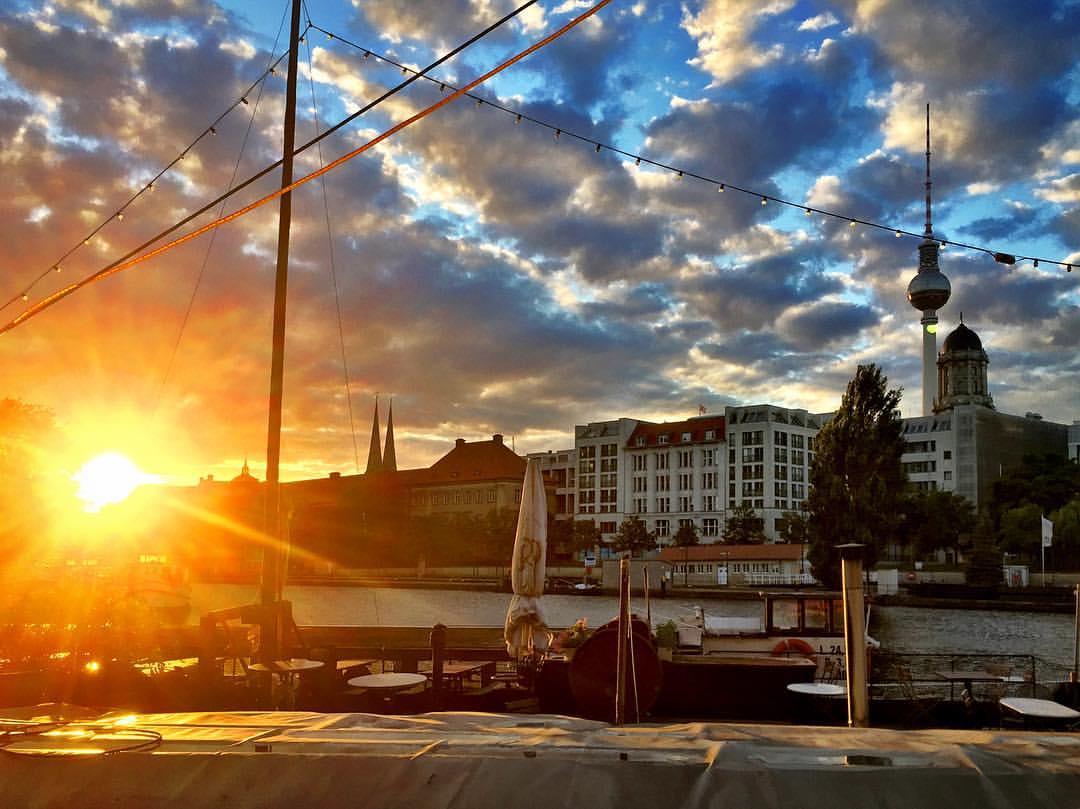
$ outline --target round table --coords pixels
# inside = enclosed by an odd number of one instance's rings
[[[297,677],[300,673],[320,668],[324,665],[323,661],[300,658],[292,658],[285,660],[277,660],[266,663],[255,663],[248,668],[252,671],[277,675],[280,679],[282,688],[275,688],[271,683],[271,703],[275,709],[282,708],[291,709],[295,708],[297,693],[299,685]]]
[[[846,695],[846,687],[837,684],[818,682],[797,682],[786,685],[788,691],[812,696],[827,697],[838,697]]]
[[[424,674],[404,672],[385,672],[376,674],[363,675],[351,678],[347,682],[350,686],[359,688],[390,691],[403,689],[419,685],[428,681]]]

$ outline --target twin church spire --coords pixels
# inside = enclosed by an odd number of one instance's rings
[[[378,395],[376,395],[369,451],[365,474],[388,471],[397,472],[393,426],[392,403],[391,399],[388,411],[385,447],[381,448],[380,424]]]

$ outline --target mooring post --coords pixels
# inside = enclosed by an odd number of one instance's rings
[[[630,574],[630,560],[624,557],[620,562],[619,604],[617,623],[617,643],[615,713],[615,725],[624,725],[627,693],[628,645],[627,640],[630,629],[629,608]]]
[[[846,657],[846,678],[849,727],[865,727],[869,726],[868,705],[868,688],[865,617],[862,576],[863,570],[862,560],[864,545],[855,543],[836,546],[841,555],[844,616],[844,633]]]
[[[443,673],[447,627],[440,622],[433,626],[430,636],[430,643],[432,655],[432,686],[436,700],[441,701]]]

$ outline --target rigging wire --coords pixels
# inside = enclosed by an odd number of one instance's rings
[[[352,402],[350,380],[344,334],[341,300],[337,275],[331,218],[325,176],[320,178],[326,226],[329,266],[334,296],[340,349],[344,380],[349,427],[354,451],[354,461],[356,472],[360,474],[359,453]],[[319,134],[319,118],[315,88],[313,63],[310,42],[305,47],[307,52],[309,80],[312,100],[313,120],[316,134]],[[317,143],[318,163],[321,169],[324,163],[321,143]],[[306,2],[303,6],[307,12]]]
[[[36,307],[45,308],[89,283],[124,268],[124,263],[212,209],[220,203],[239,192],[281,166],[284,159],[279,159],[231,189],[142,243],[99,271],[54,293],[26,310],[0,330],[1,334],[39,311]],[[410,85],[426,74],[484,37],[535,4],[539,0],[529,0],[442,56],[420,71],[415,73],[311,140],[294,150],[294,157],[333,134],[360,116]],[[13,297],[12,301],[21,298],[27,301],[29,290],[52,270],[47,270],[21,294]],[[287,51],[274,62],[275,67],[288,55]],[[300,40],[305,40],[309,27],[301,33]],[[246,96],[240,99],[248,104]]]
[[[508,106],[467,91],[465,96],[475,101],[478,107],[488,106],[514,117],[514,124],[526,121],[551,131],[558,142],[562,136],[590,145],[598,154],[605,150],[634,161],[637,167],[644,163],[673,174],[679,178],[690,177],[715,186],[720,193],[730,190],[758,198],[762,207],[772,202],[802,211],[807,217],[816,214],[845,222],[851,227],[861,225],[893,233],[896,237],[907,236],[923,239],[926,234],[811,206],[739,186],[650,158],[557,126]],[[999,263],[1010,264],[1025,260],[1032,261],[1036,268],[1042,263],[1065,267],[1070,273],[1074,264],[1064,261],[1002,252],[978,245],[933,237],[942,247],[953,246],[990,255]],[[371,57],[399,69],[404,73],[416,73],[413,69],[391,58],[312,23],[311,28],[362,52],[365,58]],[[458,89],[450,82],[425,74],[426,80],[439,87],[441,92]]]
[[[162,378],[152,412],[151,419],[157,414],[185,332],[217,237],[216,229],[210,236],[202,262],[174,343],[169,360]],[[266,83],[260,83],[249,120],[242,139],[233,170],[226,188],[231,188],[235,182],[265,88]],[[288,15],[289,6],[286,4],[269,57],[272,61]],[[218,217],[224,212],[226,201],[223,200],[218,212]],[[266,68],[269,72],[275,62],[271,61]]]
[[[218,126],[236,107],[249,105],[248,96],[258,87],[260,88],[267,77],[274,74],[277,66],[288,54],[288,50],[275,59],[268,67],[229,107],[216,118],[178,154],[111,214],[100,222],[85,236],[53,262],[18,293],[0,305],[1,312],[17,300],[27,300],[30,292],[39,283],[53,272],[60,273],[64,263],[81,248],[89,245],[95,236],[113,221],[122,222],[127,209],[144,194],[153,191],[155,183],[163,177],[171,168],[185,159],[186,155],[208,135],[216,135]],[[217,204],[216,200],[210,207]]]

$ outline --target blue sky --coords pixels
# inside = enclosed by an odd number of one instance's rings
[[[858,362],[878,362],[904,394],[905,416],[919,410],[919,325],[903,293],[917,265],[916,239],[802,212],[650,167],[463,98],[327,176],[325,188],[314,182],[295,194],[283,475],[297,477],[362,467],[373,397],[394,394],[399,462],[427,465],[461,437],[513,436],[519,452],[570,446],[574,423],[621,416],[673,420],[732,404],[767,402],[820,411],[834,409]],[[944,335],[963,318],[984,339],[997,408],[1067,422],[1080,417],[1080,275],[1046,261],[1080,261],[1079,5],[1074,2],[949,1],[770,2],[617,0],[584,24],[476,91],[478,95],[585,138],[733,186],[909,231],[922,232],[924,105],[933,107],[936,236],[1046,260],[1003,266],[986,255],[949,246],[940,260],[954,293],[940,313]],[[0,202],[0,303],[28,289],[31,301],[93,270],[168,224],[278,157],[284,77],[280,70],[132,206],[64,262],[63,272],[34,280],[167,164],[267,67],[286,4],[195,0],[63,0],[46,4],[9,2],[0,13],[0,154],[7,190]],[[179,479],[231,471],[249,455],[258,474],[264,449],[275,212],[268,207],[182,248],[79,293],[0,338],[0,393],[51,406],[65,423],[138,456],[143,468]],[[507,0],[309,1],[304,19],[406,65],[424,65],[511,9]],[[401,79],[400,70],[311,31],[301,51],[299,140],[314,134],[313,109],[324,129]],[[587,2],[542,2],[436,72],[446,82],[466,82],[583,11]],[[326,162],[440,97],[437,87],[417,84],[322,142]],[[359,449],[354,451],[341,356],[345,355]],[[314,148],[298,159],[298,174],[320,165]],[[245,202],[272,188],[267,180],[238,196]]]

